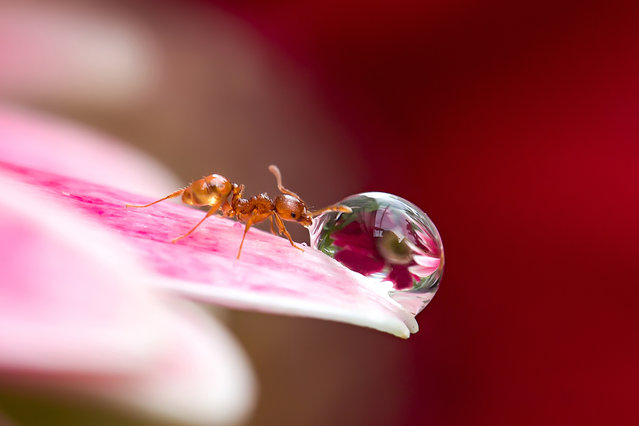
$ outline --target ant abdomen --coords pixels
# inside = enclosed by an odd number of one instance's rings
[[[184,189],[182,196],[182,201],[187,204],[195,206],[205,206],[218,205],[226,199],[231,192],[233,187],[230,181],[221,175],[213,174],[201,179],[194,181],[191,185]]]

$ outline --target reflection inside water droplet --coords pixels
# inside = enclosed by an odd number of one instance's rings
[[[353,213],[327,212],[316,218],[310,229],[312,246],[332,257],[350,269],[370,278],[373,286],[383,281],[392,283],[393,288],[390,292],[390,296],[412,313],[417,314],[429,303],[437,290],[443,273],[444,259],[443,248],[439,234],[433,223],[426,214],[413,204],[399,197],[387,193],[371,192],[350,196],[340,203],[351,208]]]

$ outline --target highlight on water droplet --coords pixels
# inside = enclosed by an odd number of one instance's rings
[[[378,192],[369,192],[350,196],[339,203],[352,208],[352,213],[327,212],[316,218],[310,229],[312,246],[333,258],[352,270],[370,278],[371,285],[391,285],[390,296],[414,315],[418,314],[432,299],[438,288],[442,277],[444,264],[444,254],[442,242],[436,227],[427,215],[415,205],[395,195]]]

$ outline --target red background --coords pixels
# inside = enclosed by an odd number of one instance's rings
[[[364,190],[384,190],[410,199],[427,211],[442,233],[448,263],[439,295],[419,317],[421,331],[407,342],[407,367],[413,372],[404,384],[412,394],[397,424],[459,425],[639,424],[637,348],[637,248],[639,87],[639,6],[589,1],[482,2],[452,1],[324,1],[252,1],[222,3],[228,10],[247,21],[312,77],[318,94],[352,134],[369,168]]]

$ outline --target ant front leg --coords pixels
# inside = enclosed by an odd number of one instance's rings
[[[285,226],[280,217],[276,214],[272,215],[275,217],[275,221],[280,231],[280,235],[282,233],[286,236],[293,247],[303,252],[304,252],[304,250],[296,245],[295,244],[292,239]]]
[[[144,205],[125,204],[125,207],[128,208],[132,207],[135,208],[143,208],[148,207],[155,204],[168,199],[174,198],[178,196],[182,195],[185,190],[185,188],[176,191],[160,199]]]
[[[273,235],[277,235],[274,228],[273,215],[272,215],[269,217],[270,221],[270,230]],[[280,230],[279,233],[279,235],[282,235],[282,233]],[[278,231],[279,229],[279,227],[278,226]]]

